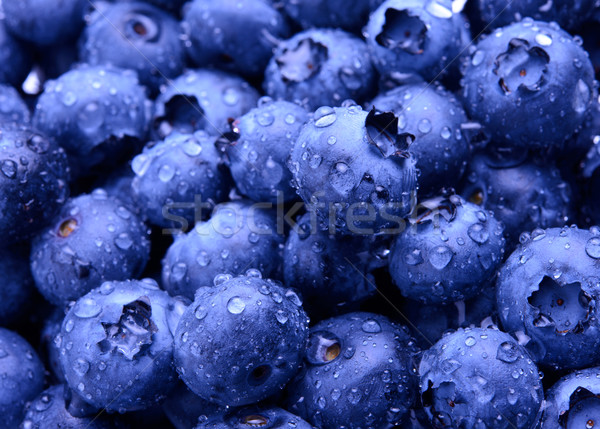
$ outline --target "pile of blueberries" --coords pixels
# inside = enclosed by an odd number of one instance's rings
[[[59,0],[5,0],[0,3],[0,283],[0,429],[110,428],[245,429],[600,428],[600,227],[600,66],[600,0]]]

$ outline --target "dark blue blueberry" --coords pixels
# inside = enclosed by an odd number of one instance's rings
[[[395,239],[390,255],[390,274],[403,295],[425,303],[447,303],[472,298],[477,295],[496,272],[503,259],[505,243],[502,226],[493,216],[493,212],[486,212],[476,205],[454,195],[447,199],[435,199],[423,202],[411,219],[407,229]]]
[[[324,106],[316,110],[313,117],[301,131],[291,155],[290,166],[300,196],[311,210],[315,210],[330,234],[334,234],[336,229],[343,233],[370,234],[387,229],[398,229],[402,222],[401,217],[407,215],[413,207],[416,184],[415,160],[409,155],[408,144],[414,136],[404,133],[398,134],[398,119],[391,113],[368,112],[355,105],[336,108]]]
[[[170,11],[174,13],[178,13],[181,8],[186,1],[187,0],[142,0],[152,4],[161,8],[162,9]]]
[[[581,40],[574,38],[554,24],[525,19],[520,22],[497,30],[477,43],[469,60],[465,61],[462,80],[464,104],[470,117],[482,123],[498,145],[525,148],[557,148],[580,127],[593,97],[594,73],[588,56],[581,46]]]
[[[0,121],[5,122],[14,122],[22,124],[30,122],[30,113],[27,106],[17,91],[12,86],[0,84]]]
[[[310,29],[299,33],[278,45],[265,73],[264,87],[267,94],[276,99],[298,102],[312,111],[323,105],[339,106],[345,99],[353,99],[359,102],[370,96],[376,82],[376,75],[365,43],[358,37],[340,30],[328,29]]]
[[[301,373],[288,385],[287,394],[288,409],[318,427],[325,429],[341,428],[356,429],[369,427],[378,428],[389,427],[401,423],[415,400],[416,380],[413,360],[416,350],[412,341],[404,329],[381,315],[359,312],[336,317],[320,322],[311,328],[305,365]]]
[[[157,8],[142,2],[127,2],[110,5],[91,15],[80,42],[80,60],[93,65],[111,65],[125,69],[131,69],[137,72],[140,83],[147,86],[154,92],[158,92],[159,86],[182,74],[185,62],[184,48],[179,36],[179,25],[175,18]]]
[[[534,427],[540,416],[543,399],[543,389],[537,367],[531,360],[527,351],[508,334],[493,328],[466,328],[446,335],[423,354],[419,369],[422,400],[434,428],[470,428],[483,427],[528,429]]]
[[[266,97],[259,100],[259,105],[232,123],[232,133],[228,135],[233,144],[227,146],[227,155],[231,172],[237,187],[241,193],[258,202],[270,202],[274,203],[292,200],[297,196],[294,189],[290,184],[292,176],[287,166],[287,162],[291,151],[302,127],[309,119],[309,115],[305,109],[293,103],[282,101],[273,101]]]
[[[63,384],[65,382],[64,373],[60,361],[60,349],[57,343],[57,336],[60,332],[65,313],[63,308],[56,307],[46,318],[41,329],[40,340],[40,346],[42,357],[51,374],[52,381],[53,380]]]
[[[438,193],[442,187],[448,188],[457,184],[469,160],[470,154],[469,142],[460,127],[468,121],[462,106],[451,94],[438,85],[420,83],[401,86],[378,96],[370,102],[369,106],[381,111],[392,111],[398,118],[398,131],[412,133],[416,137],[409,149],[417,162],[419,191],[419,195],[428,196]]]
[[[201,421],[205,421],[214,415],[222,415],[226,413],[226,408],[207,401],[201,398],[187,388],[185,384],[181,382],[170,394],[162,406],[166,415],[176,429],[189,429],[194,427]]]
[[[51,139],[31,128],[8,123],[3,123],[0,127],[0,204],[0,234],[3,238],[3,248],[15,242],[29,238],[47,225],[58,212],[69,196],[69,168],[65,152]]]
[[[178,325],[175,340],[175,363],[181,378],[192,391],[203,398],[219,404],[235,406],[252,404],[281,392],[286,383],[297,373],[306,350],[308,334],[308,319],[295,292],[280,286],[274,281],[262,279],[255,269],[249,275],[237,277],[223,275],[213,286],[199,289],[192,304],[187,309]]]
[[[24,415],[24,407],[27,402],[33,400],[44,388],[44,367],[32,346],[15,332],[0,327],[0,377],[2,381],[0,388],[0,428],[17,428]]]
[[[428,80],[434,80],[444,74],[460,54],[463,45],[462,32],[464,22],[458,11],[454,11],[450,2],[435,0],[388,0],[379,6],[371,15],[365,29],[369,50],[373,59],[373,64],[383,76],[398,80],[403,80],[403,75],[417,74]]]
[[[275,274],[280,262],[279,247],[284,238],[278,233],[275,214],[258,205],[254,206],[250,202],[241,200],[218,205],[214,210],[209,221],[198,223],[187,235],[175,235],[175,241],[169,248],[163,261],[162,285],[171,295],[183,295],[192,299],[196,290],[202,286],[211,286],[216,276],[223,273],[238,275],[251,268],[257,269],[267,278]]]
[[[182,25],[185,35],[187,51],[192,60],[200,67],[211,66],[248,76],[262,76],[267,65],[279,40],[287,38],[289,34],[288,26],[282,16],[269,0],[222,0],[217,2],[210,0],[195,0],[186,5]]]
[[[570,186],[561,179],[559,170],[550,164],[529,160],[524,157],[518,159],[504,158],[500,153],[496,154],[489,152],[475,155],[469,165],[464,182],[461,186],[461,195],[467,200],[494,212],[494,216],[505,225],[505,236],[509,239],[509,249],[517,244],[520,234],[539,227],[543,228],[563,226],[574,219],[572,194]]]
[[[503,0],[477,0],[476,4],[480,14],[480,19],[490,28],[494,28],[508,25],[525,17],[530,17],[537,20],[549,22],[553,21],[558,23],[562,27],[566,29],[578,30],[580,26],[590,15],[593,9],[598,4],[593,0],[578,0],[566,1],[530,0],[514,2],[507,2]]]
[[[195,200],[200,198],[202,203],[208,203],[211,207],[227,198],[231,180],[220,153],[215,146],[215,137],[200,131],[193,134],[180,134],[176,132],[167,137],[165,141],[150,145],[132,160],[132,168],[136,175],[132,182],[132,188],[137,204],[151,223],[165,228],[173,226],[180,227],[186,233],[195,222]],[[178,222],[185,220],[185,225]]]
[[[306,29],[313,27],[320,28],[340,28],[348,31],[359,32],[367,22],[369,13],[372,10],[369,1],[361,0],[330,0],[326,2],[318,0],[282,0],[284,10],[289,16],[303,28]]]
[[[314,214],[307,213],[298,219],[296,228],[291,230],[283,252],[283,271],[286,286],[298,288],[303,298],[304,305],[310,316],[319,319],[328,318],[333,314],[340,312],[347,312],[350,307],[356,309],[359,303],[375,293],[375,287],[368,276],[369,252],[369,238],[331,236],[319,230]]]
[[[102,164],[109,165],[122,160],[138,151],[145,138],[149,122],[149,102],[142,87],[138,83],[134,72],[101,67],[82,66],[66,73],[56,80],[47,82],[43,94],[39,97],[33,119],[33,125],[57,140],[66,150],[76,175],[89,174],[89,168]]]
[[[17,37],[37,45],[46,46],[73,40],[80,32],[84,24],[84,14],[93,4],[84,0],[61,0],[60,4],[45,0],[22,0],[18,1],[9,1],[2,5],[7,28]]]
[[[113,419],[103,414],[99,416],[81,417],[75,417],[70,414],[68,410],[69,405],[65,399],[65,386],[61,385],[54,385],[44,391],[29,404],[26,409],[26,415],[19,428],[24,429],[68,428],[69,429],[112,429],[120,427]]]
[[[142,221],[117,199],[108,196],[104,190],[99,189],[88,195],[81,195],[68,201],[50,226],[33,240],[31,256],[31,269],[38,289],[46,299],[57,305],[62,305],[70,300],[75,300],[97,287],[107,280],[124,280],[140,275],[146,264],[150,249],[146,228]]]
[[[222,71],[197,69],[186,71],[183,75],[172,81],[171,85],[164,87],[155,104],[154,131],[158,139],[163,139],[175,130],[184,133],[190,134],[197,130],[204,130],[210,134],[219,135],[230,130],[229,120],[233,118],[240,117],[255,106],[259,98],[259,93],[240,77]]]
[[[153,280],[145,279],[140,281],[106,282],[77,301],[65,317],[59,338],[60,358],[68,385],[74,392],[91,405],[111,411],[121,412],[145,409],[162,401],[176,384],[177,376],[173,367],[173,336],[180,318],[186,307],[182,301],[172,298],[165,292],[160,290]]]
[[[0,250],[0,278],[2,278],[2,283],[0,287],[0,326],[12,325],[17,322],[24,320],[27,312],[31,310],[30,304],[33,296],[34,284],[29,265],[29,259],[25,250],[18,247],[14,247]]]
[[[565,228],[537,229],[521,238],[522,243],[510,256],[500,271],[497,283],[497,308],[503,327],[510,332],[519,332],[524,335],[527,347],[538,364],[557,369],[575,369],[600,364],[600,324],[596,316],[599,304],[600,284],[597,279],[597,268],[600,257],[600,229],[593,227],[589,230]]]
[[[547,391],[546,399],[540,424],[545,429],[578,428],[594,429],[600,422],[600,368],[594,367],[572,373],[562,378]]]
[[[30,71],[32,64],[32,59],[29,51],[26,46],[12,36],[7,30],[6,22],[3,18],[0,22],[0,82],[12,85],[18,87],[22,84]],[[16,5],[22,2],[15,2]]]
[[[193,429],[248,429],[252,428],[275,429],[314,429],[314,427],[305,421],[281,408],[275,407],[261,407],[253,406],[231,411],[227,413],[224,412],[216,415],[211,416],[206,419],[200,418],[198,425]]]

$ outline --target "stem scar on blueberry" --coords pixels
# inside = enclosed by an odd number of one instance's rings
[[[261,415],[249,415],[247,416],[246,416],[242,419],[242,423],[251,427],[261,427],[267,425],[269,421],[267,418]]]
[[[58,234],[61,237],[66,238],[70,236],[78,227],[79,226],[77,221],[76,220],[71,218],[66,220],[61,223],[59,227]]]
[[[551,59],[544,49],[537,46],[530,47],[529,42],[523,39],[513,38],[509,43],[506,51],[497,56],[495,63],[495,67],[493,71],[499,78],[498,82],[500,87],[505,94],[509,94],[517,90],[539,91],[544,81],[544,77],[547,71],[547,66]]]
[[[272,370],[270,365],[263,364],[258,366],[251,371],[249,375],[248,380],[249,384],[253,386],[257,386],[263,384],[270,377]]]
[[[367,116],[365,121],[366,133],[368,142],[378,148],[384,158],[393,157],[407,158],[411,156],[408,151],[409,145],[414,141],[415,136],[409,133],[398,133],[398,118],[391,112],[378,112],[374,106]]]
[[[427,29],[426,25],[416,16],[409,15],[409,11],[390,8],[385,11],[385,22],[380,33],[375,38],[376,42],[381,46],[391,50],[400,49],[409,54],[416,55],[423,55]]]

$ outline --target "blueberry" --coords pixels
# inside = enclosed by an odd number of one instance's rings
[[[20,426],[21,429],[41,429],[53,427],[59,428],[80,429],[111,429],[117,427],[122,427],[117,425],[113,418],[110,418],[105,415],[89,417],[74,417],[67,411],[68,405],[64,398],[64,392],[65,386],[61,385],[54,385],[44,391],[29,404],[26,409],[26,415]]]
[[[181,378],[192,391],[205,399],[219,404],[237,406],[255,403],[280,392],[284,385],[297,373],[306,349],[308,330],[308,319],[301,306],[299,298],[293,290],[283,288],[273,281],[260,278],[255,270],[252,275],[236,277],[222,276],[215,286],[199,289],[194,300],[182,317],[175,336],[175,363]]]
[[[522,157],[503,157],[501,153],[483,152],[475,155],[470,163],[463,182],[460,193],[467,200],[493,212],[495,217],[504,224],[507,238],[511,249],[517,244],[521,233],[535,229],[562,226],[575,218],[571,187],[561,179],[559,170],[551,164]]]
[[[336,317],[320,322],[311,328],[305,365],[301,373],[288,386],[288,409],[313,424],[324,429],[342,428],[355,429],[369,427],[390,427],[401,422],[408,412],[414,400],[416,381],[414,376],[413,357],[416,350],[412,341],[404,329],[383,316],[369,313],[358,312]]]
[[[0,22],[0,54],[0,82],[6,84],[10,84],[14,86],[20,86],[27,76],[31,68],[32,62],[31,54],[20,41],[12,36],[7,30],[6,20],[2,19]]]
[[[308,121],[309,115],[303,108],[293,103],[282,101],[273,101],[266,97],[259,100],[259,105],[232,123],[231,144],[227,146],[227,155],[231,171],[237,187],[241,193],[258,202],[264,202],[269,201],[275,203],[294,199],[296,194],[290,183],[292,176],[286,164],[291,150],[302,126]]]
[[[290,166],[300,196],[310,209],[316,211],[331,235],[336,232],[365,234],[399,228],[402,221],[401,217],[407,215],[413,207],[416,184],[415,162],[407,150],[408,144],[415,137],[406,133],[398,134],[398,119],[391,113],[367,112],[355,105],[336,108],[325,106],[318,108],[313,117],[301,131],[291,154]]]
[[[154,132],[159,139],[163,139],[175,130],[184,133],[191,133],[197,130],[204,130],[210,134],[219,135],[230,130],[229,119],[241,116],[254,107],[259,97],[259,93],[240,77],[222,71],[197,69],[188,71],[172,81],[172,84],[164,88],[156,101],[154,120]]]
[[[539,421],[543,396],[543,390],[537,367],[531,360],[527,351],[509,335],[496,329],[465,328],[446,335],[423,354],[419,369],[422,399],[433,426],[437,428],[448,427],[465,427],[531,428]]]
[[[597,281],[597,262],[600,257],[600,229],[593,227],[589,230],[564,227],[560,228],[538,229],[523,237],[522,243],[510,256],[500,271],[497,283],[497,306],[503,327],[510,332],[522,332],[527,338],[526,346],[538,364],[557,369],[570,369],[581,368],[600,363],[600,328],[596,316],[600,287]]]
[[[104,190],[98,189],[91,194],[81,195],[68,201],[50,226],[33,240],[31,255],[31,269],[38,289],[46,299],[55,304],[60,305],[80,297],[107,280],[123,280],[140,275],[147,262],[150,248],[146,228],[142,222],[118,200],[108,196]]]
[[[36,353],[29,343],[16,333],[0,327],[0,376],[3,380],[0,389],[0,427],[7,428],[16,428],[24,416],[24,407],[27,402],[33,400],[44,388],[44,367]]]
[[[91,4],[84,0],[62,0],[59,6],[53,2],[45,0],[24,0],[15,2],[10,1],[2,5],[7,28],[17,37],[37,45],[46,46],[70,41],[77,37],[84,24],[84,14]]]
[[[192,299],[195,292],[200,286],[211,286],[216,275],[223,273],[238,275],[251,268],[257,269],[266,277],[275,274],[280,262],[279,248],[282,238],[277,232],[278,227],[273,213],[259,206],[243,200],[222,204],[215,207],[212,216],[208,221],[200,223],[186,235],[176,235],[174,243],[169,248],[163,261],[162,286],[173,295],[183,295]]]
[[[40,342],[42,358],[46,366],[49,370],[53,379],[59,383],[65,383],[64,373],[60,361],[60,348],[57,343],[57,337],[60,332],[65,313],[64,309],[57,307],[47,316],[41,329]]]
[[[317,228],[315,216],[308,213],[298,219],[296,228],[291,230],[284,249],[283,258],[283,268],[285,285],[298,288],[302,295],[305,308],[311,317],[326,318],[338,312],[346,312],[350,309],[356,309],[361,302],[375,293],[375,288],[368,276],[369,252],[369,240],[362,237],[350,237],[331,236]]]
[[[180,318],[186,308],[183,302],[170,297],[166,292],[160,290],[153,280],[145,279],[140,281],[106,282],[79,299],[65,316],[59,338],[60,358],[69,388],[91,405],[111,411],[121,412],[144,409],[163,400],[176,383],[177,378],[173,366],[173,335]]]
[[[276,429],[283,428],[306,429],[313,429],[313,426],[300,418],[278,407],[259,407],[253,406],[232,411],[228,413],[223,413],[208,417],[204,422],[202,418],[198,425],[193,429],[247,429],[251,428]]]
[[[400,75],[417,74],[428,80],[434,80],[447,72],[449,67],[459,54],[462,48],[461,29],[464,23],[461,17],[448,2],[437,0],[387,0],[372,13],[365,29],[369,49],[375,66],[382,75],[402,79]]]
[[[226,414],[225,408],[213,403],[207,401],[201,398],[187,388],[184,383],[181,382],[171,393],[162,406],[166,414],[173,425],[177,429],[187,429],[192,428],[201,421],[207,421],[209,416]]]
[[[439,85],[420,83],[401,86],[379,95],[368,104],[380,111],[392,111],[398,118],[398,128],[400,132],[408,132],[416,137],[409,150],[417,162],[419,190],[420,196],[430,196],[435,194],[442,188],[456,185],[465,169],[470,156],[469,141],[460,128],[468,121],[462,106],[452,95]]]
[[[589,429],[595,428],[600,421],[600,368],[594,367],[572,373],[562,378],[548,390],[542,417],[540,422],[543,428],[554,429],[573,427],[579,427]]]
[[[27,106],[17,91],[12,87],[8,85],[4,85],[0,84],[0,121],[5,122],[14,122],[22,124],[28,123],[30,120],[30,113]]]
[[[60,142],[67,152],[76,175],[89,174],[89,168],[100,165],[107,165],[120,161],[138,151],[145,138],[149,122],[149,105],[143,88],[138,83],[134,73],[117,69],[84,66],[68,72],[57,79],[46,83],[43,94],[39,97],[33,119],[33,125]]]
[[[231,179],[220,154],[215,145],[215,138],[199,131],[193,134],[180,134],[176,132],[167,137],[165,141],[150,145],[132,160],[132,168],[136,175],[132,182],[132,190],[137,203],[152,224],[167,228],[173,225],[175,218],[180,221],[185,220],[185,225],[180,225],[184,231],[188,231],[188,225],[192,226],[195,220],[194,204],[197,198],[201,198],[202,202],[208,202],[213,205],[226,199],[230,188]]]
[[[321,28],[340,28],[348,31],[359,32],[366,23],[371,9],[369,1],[361,0],[332,0],[325,2],[318,0],[283,0],[282,4],[285,12],[305,30],[312,27]]]
[[[179,25],[175,18],[155,7],[140,2],[114,4],[92,14],[80,42],[80,57],[82,61],[92,65],[111,65],[125,69],[131,69],[137,71],[140,83],[147,86],[154,92],[158,92],[159,86],[182,74],[185,62],[185,55],[183,45],[179,37]]]
[[[265,71],[264,89],[268,95],[274,98],[300,102],[311,111],[323,105],[339,106],[343,100],[350,99],[361,102],[371,94],[376,81],[376,77],[366,45],[360,38],[341,30],[327,29],[310,29],[299,33],[278,45]]]
[[[390,274],[404,296],[426,303],[445,303],[471,298],[478,294],[495,273],[503,259],[505,241],[502,235],[503,227],[493,216],[492,212],[485,212],[474,204],[467,202],[456,195],[444,200],[435,199],[424,202],[414,215],[407,230],[395,239],[390,255]]]
[[[209,0],[194,0],[186,6],[182,25],[184,29],[188,54],[197,65],[204,67],[209,65],[248,76],[261,76],[271,56],[273,49],[280,39],[288,38],[289,30],[287,24],[280,13],[274,8],[269,0],[223,0],[216,2]]]
[[[30,310],[31,299],[33,296],[34,284],[29,265],[27,250],[19,247],[14,247],[0,250],[0,276],[2,279],[2,285],[0,288],[0,326],[7,326],[23,320],[28,310]]]
[[[0,204],[0,233],[3,238],[3,247],[29,238],[46,226],[58,212],[67,199],[69,192],[69,168],[65,152],[52,140],[35,130],[26,126],[3,122],[0,126],[0,193],[2,197]]]
[[[578,41],[554,24],[526,19],[520,22],[498,29],[478,42],[470,59],[465,62],[462,94],[466,110],[471,117],[484,125],[498,145],[522,148],[553,149],[558,147],[580,127],[593,97],[593,85],[594,73],[589,58]]]

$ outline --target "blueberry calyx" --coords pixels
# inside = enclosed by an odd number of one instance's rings
[[[160,28],[154,19],[145,13],[138,11],[133,11],[124,21],[126,34],[134,40],[139,39],[145,42],[157,42],[160,38]]]
[[[98,343],[100,350],[104,353],[110,352],[116,350],[124,355],[127,359],[132,360],[146,349],[152,344],[152,335],[159,330],[152,319],[152,310],[148,296],[142,296],[136,300],[123,306],[123,311],[118,323],[102,323],[107,337]]]
[[[399,49],[413,55],[419,55],[423,53],[427,29],[426,25],[416,16],[411,15],[408,10],[399,10],[392,8],[388,8],[385,13],[385,22],[380,33],[376,36],[375,40],[379,45],[391,50]]]
[[[494,72],[499,78],[498,84],[505,94],[509,94],[517,90],[527,90],[533,92],[539,91],[545,80],[545,76],[550,58],[545,50],[537,46],[529,47],[529,41],[522,39],[514,38],[509,41],[507,50],[501,54],[496,58]]]
[[[561,414],[558,421],[561,427],[571,427],[571,423],[575,423],[571,420],[577,420],[577,413],[583,411],[587,408],[594,409],[598,409],[600,401],[600,395],[597,395],[587,389],[579,386],[571,395],[569,399],[569,409]],[[593,428],[596,423],[600,423],[600,419],[589,419],[586,423],[586,428]]]
[[[304,82],[320,72],[321,66],[327,62],[328,58],[328,48],[324,45],[310,38],[307,38],[300,41],[296,47],[292,49],[287,49],[275,60],[279,68],[284,82]]]
[[[410,156],[408,149],[409,145],[414,141],[415,136],[409,133],[398,133],[398,118],[391,112],[379,112],[373,107],[365,119],[366,132],[369,143],[378,148],[384,158],[394,157],[407,158]]]
[[[442,216],[447,222],[451,222],[455,219],[457,212],[457,205],[450,199],[444,199],[440,201],[439,199],[433,199],[423,203],[416,208],[416,214],[413,218],[413,223],[420,225],[424,225],[429,223],[433,223],[435,227],[439,227],[439,216]]]

